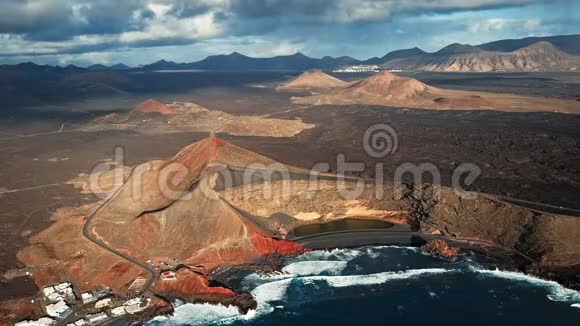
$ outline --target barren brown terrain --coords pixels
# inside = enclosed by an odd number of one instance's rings
[[[2,249],[0,270],[4,277],[0,283],[2,306],[21,306],[11,311],[23,311],[20,317],[35,309],[22,305],[35,297],[37,289],[23,271],[29,271],[38,287],[65,278],[82,288],[104,283],[122,292],[135,277],[146,276],[144,271],[104,251],[82,237],[83,220],[101,200],[81,187],[97,162],[110,163],[116,146],[122,146],[127,156],[119,166],[126,172],[148,161],[157,170],[175,161],[184,162],[192,171],[178,190],[185,185],[190,198],[174,202],[157,201],[154,197],[142,201],[120,200],[94,221],[93,234],[143,261],[152,256],[176,255],[191,266],[204,265],[206,272],[225,261],[238,263],[269,253],[273,248],[282,248],[286,254],[300,249],[270,237],[282,238],[292,226],[352,216],[404,222],[426,233],[437,231],[452,238],[481,238],[528,254],[539,262],[546,277],[557,278],[562,269],[577,271],[579,246],[574,232],[578,229],[577,209],[580,209],[580,181],[577,160],[580,159],[579,116],[552,112],[503,112],[481,108],[476,110],[432,110],[379,103],[380,105],[336,103],[313,106],[291,103],[289,99],[297,93],[278,92],[274,88],[292,76],[278,75],[277,80],[244,80],[243,85],[203,86],[185,94],[152,94],[138,99],[124,97],[102,109],[103,99],[91,99],[64,112],[60,104],[52,105],[52,111],[32,110],[6,113],[2,120],[2,139],[0,139],[3,167],[0,176],[4,182],[0,192]],[[336,172],[337,154],[344,154],[347,161],[365,163],[365,170],[350,174],[355,177],[363,177],[369,185],[362,198],[344,200],[333,191],[334,180],[321,181],[321,190],[304,198],[304,183],[297,178],[291,182],[293,191],[289,200],[264,200],[257,194],[244,199],[242,190],[251,190],[260,183],[225,189],[209,177],[218,171],[208,169],[211,162],[231,167],[278,162],[299,174],[318,163],[330,163],[330,173]],[[449,189],[443,191],[443,201],[432,202],[428,190],[424,198],[372,201],[376,164],[383,163],[381,168],[388,182],[402,162],[435,164],[441,172],[443,186],[450,186],[453,169],[461,163],[473,163],[483,170],[481,175],[468,189],[494,195],[509,196],[556,207],[525,205],[528,208],[482,197],[474,201],[459,201]],[[155,291],[190,300],[232,297],[230,290],[210,287],[198,273],[182,271],[183,282],[177,288],[156,284]],[[395,129],[400,143],[397,151],[381,159],[371,158],[363,151],[363,131],[377,123],[387,123]],[[157,98],[179,112],[177,115],[129,112],[146,98]],[[447,82],[446,88],[466,88],[469,93],[494,90],[496,82],[481,82],[473,87],[461,80],[454,87],[446,75],[430,75],[425,77]],[[578,81],[560,82],[562,98],[575,99]],[[220,198],[211,201],[200,195],[199,175]],[[545,89],[530,82],[520,95]],[[220,229],[190,240],[199,230]],[[206,139],[213,130],[224,142]],[[146,234],[155,241],[144,241],[142,236],[126,236],[131,234]],[[231,127],[218,129],[224,116]],[[389,199],[390,187],[384,189]]]
[[[519,267],[563,282],[569,286],[578,286],[569,274],[580,266],[580,243],[577,237],[580,221],[577,217],[545,213],[508,203],[497,197],[483,196],[468,199],[460,197],[453,189],[444,187],[438,197],[434,187],[427,184],[406,185],[401,195],[395,195],[396,189],[390,182],[377,186],[372,179],[349,178],[342,181],[330,172],[319,175],[323,179],[313,187],[310,172],[282,164],[212,136],[188,146],[166,161],[156,160],[133,167],[130,174],[124,173],[125,181],[101,210],[91,215],[90,236],[132,258],[141,261],[172,257],[182,262],[186,269],[178,273],[175,281],[154,280],[154,293],[191,301],[228,302],[239,295],[220,287],[210,287],[206,274],[219,266],[248,263],[254,259],[274,253],[285,255],[299,254],[305,250],[299,245],[282,239],[295,227],[313,222],[324,222],[351,217],[382,220],[396,223],[413,231],[420,231],[466,242],[478,241],[524,252],[532,261]],[[18,252],[18,259],[34,271],[33,280],[40,287],[70,279],[82,291],[97,287],[111,287],[116,293],[127,294],[135,278],[146,277],[140,267],[118,257],[87,240],[81,230],[95,204],[74,208],[62,208],[53,216],[54,224],[31,239],[32,245]],[[177,175],[176,165],[186,168],[186,174]],[[416,186],[423,189],[418,196],[414,191]],[[379,186],[381,197],[376,196]]]

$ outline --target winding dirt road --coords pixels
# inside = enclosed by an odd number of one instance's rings
[[[93,219],[110,201],[113,198],[122,190],[125,185],[131,178],[135,169],[138,166],[134,166],[127,177],[124,182],[87,217],[87,220],[83,227],[83,233],[84,237],[101,248],[110,252],[140,267],[149,273],[149,277],[139,294],[147,292],[159,275],[159,272],[149,265],[122,253],[114,248],[104,243],[93,237],[90,231],[90,225]]]

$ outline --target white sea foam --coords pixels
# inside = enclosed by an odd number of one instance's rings
[[[306,283],[316,281],[325,281],[329,286],[337,288],[342,287],[373,285],[385,283],[391,281],[407,279],[419,277],[419,276],[440,274],[456,271],[452,269],[434,268],[428,268],[426,269],[414,269],[397,272],[386,272],[364,275],[329,276],[314,276],[302,278],[302,281]]]
[[[500,278],[529,283],[533,285],[544,287],[550,291],[550,293],[547,297],[552,301],[571,302],[576,303],[580,305],[580,292],[565,287],[554,281],[545,280],[540,278],[520,273],[507,271],[495,270],[490,270],[480,269],[472,267],[471,270],[478,273],[495,277]]]
[[[161,322],[165,325],[203,325],[217,321],[222,322],[225,324],[230,323],[236,320],[245,319],[245,316],[241,315],[237,308],[233,306],[225,306],[220,304],[216,305],[205,303],[203,304],[183,304],[175,308],[173,316],[160,316],[153,318],[152,323]],[[248,318],[251,318],[252,314],[248,312]]]
[[[269,304],[272,302],[283,301],[286,296],[287,289],[292,279],[288,279],[280,280],[263,284],[257,287],[253,290],[251,292],[257,302],[256,314],[261,316],[262,315],[271,312],[274,308]]]
[[[576,304],[571,304],[571,307],[578,308],[580,308],[580,303],[574,303]]]
[[[305,284],[311,284],[317,281],[324,281],[330,287],[340,288],[344,287],[374,285],[399,280],[414,278],[426,275],[439,274],[456,271],[439,268],[431,268],[429,269],[418,269],[399,272],[386,272],[366,275],[332,276],[306,276],[289,278],[263,284],[258,286],[251,292],[257,302],[257,308],[253,317],[257,316],[261,316],[274,311],[275,307],[273,303],[285,300],[288,288],[293,279],[298,279]]]
[[[338,275],[345,269],[347,265],[347,261],[301,261],[299,262],[295,262],[283,267],[283,271],[290,274],[294,276],[299,276],[318,275],[323,274]]]
[[[255,273],[253,273],[245,277],[242,281],[243,288],[250,289],[262,284],[279,280],[290,279],[303,276],[319,275],[323,274],[332,275],[339,275],[347,266],[347,261],[297,261],[282,268],[282,273],[276,274],[262,275]]]
[[[403,250],[413,252],[418,252],[421,250],[417,247],[395,246],[369,246],[356,249],[344,249],[322,250],[311,251],[303,254],[293,259],[295,261],[300,261],[305,260],[309,261],[318,260],[339,260],[348,261],[361,256],[367,256],[371,258],[376,258],[381,255],[385,254],[384,249],[390,249]]]
[[[335,249],[327,251],[321,250],[312,251],[291,259],[289,259],[290,264],[282,268],[282,273],[278,274],[274,274],[262,275],[254,273],[245,277],[243,284],[245,288],[250,288],[268,281],[274,281],[303,276],[326,275],[339,275],[347,266],[348,262],[358,257],[363,256],[371,258],[377,258],[381,255],[385,254],[384,249],[406,250],[415,252],[418,248],[412,247],[386,246],[375,246],[373,247],[365,247],[357,249]]]
[[[334,249],[332,250],[318,250],[307,252],[293,259],[293,261],[311,261],[330,260],[334,260],[349,261],[364,254],[363,253],[362,250],[356,249]]]

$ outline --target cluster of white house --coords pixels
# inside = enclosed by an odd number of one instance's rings
[[[333,71],[334,72],[345,72],[349,73],[356,72],[379,72],[381,68],[377,65],[352,65],[354,66],[349,66],[338,69]]]
[[[100,323],[110,318],[119,317],[128,314],[134,314],[142,311],[148,307],[151,300],[150,298],[143,300],[140,298],[135,298],[125,301],[123,304],[105,312],[101,312],[93,314],[87,315],[85,318],[88,324],[93,325]],[[107,298],[96,302],[95,307],[101,309],[107,307],[111,307],[113,301],[109,298]],[[73,324],[70,324],[66,326],[73,326]]]
[[[46,300],[53,302],[61,301],[66,300],[75,300],[76,298],[72,286],[69,282],[64,282],[57,285],[45,287],[42,291],[44,296]]]
[[[95,294],[91,292],[85,292],[80,294],[80,300],[83,306],[95,302],[94,308],[100,310],[112,308],[106,311],[88,315],[83,319],[67,324],[67,326],[94,325],[104,321],[110,318],[122,316],[126,314],[134,314],[142,311],[148,307],[151,299],[134,298],[126,301],[121,305],[114,307],[115,303],[111,298],[106,298],[100,299],[104,294],[110,292],[98,292]],[[17,326],[51,326],[56,324],[56,319],[64,319],[73,311],[70,304],[77,302],[77,298],[69,282],[64,282],[56,285],[45,287],[42,291],[44,297],[46,314],[51,317],[43,317],[37,320],[27,320],[14,324]]]
[[[67,302],[72,302],[76,300],[76,297],[72,288],[72,285],[68,282],[64,282],[57,285],[45,287],[42,291],[44,296],[45,301],[51,304],[47,304],[45,308],[48,315],[52,317],[60,318],[64,318],[73,311],[72,310]]]

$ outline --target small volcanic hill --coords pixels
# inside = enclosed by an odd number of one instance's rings
[[[225,264],[240,264],[274,252],[282,255],[302,252],[302,248],[295,243],[271,238],[278,231],[269,223],[261,222],[239,210],[220,197],[219,188],[240,186],[246,183],[263,182],[258,172],[254,177],[247,171],[292,171],[296,173],[302,170],[286,166],[260,155],[228,143],[216,137],[211,137],[188,146],[167,161],[152,161],[137,166],[124,174],[125,183],[95,216],[88,230],[93,237],[140,261],[160,259],[167,257],[175,258],[188,266],[207,271]],[[56,213],[56,223],[33,240],[35,244],[20,253],[19,258],[25,263],[50,265],[46,273],[38,273],[37,284],[42,286],[56,281],[52,275],[61,275],[65,279],[72,280],[82,291],[97,286],[111,286],[116,292],[125,293],[133,280],[144,273],[141,268],[97,246],[83,237],[81,230],[86,215],[94,206],[63,210]],[[170,286],[163,282],[157,284],[158,288],[188,299],[201,298],[208,299],[207,295],[224,295],[224,288],[209,289],[207,281],[201,276],[184,271],[183,285],[179,280]],[[226,294],[229,299],[232,292],[228,290]],[[54,264],[58,260],[63,264]]]
[[[263,116],[235,116],[219,110],[211,110],[194,103],[184,102],[176,102],[165,105],[153,100],[148,100],[137,107],[128,114],[121,115],[116,113],[97,118],[81,128],[88,131],[118,129],[127,130],[134,130],[141,133],[153,134],[183,132],[220,132],[235,135],[242,135],[268,137],[291,137],[307,129],[314,127],[314,125],[305,123],[298,119],[289,120],[279,119]],[[151,114],[153,112],[161,114]]]
[[[316,90],[329,89],[346,86],[348,83],[329,75],[318,69],[315,69],[304,72],[295,78],[279,86],[277,90],[287,91],[290,90],[301,90],[314,89]]]
[[[574,71],[580,69],[580,56],[568,54],[547,41],[542,41],[508,52],[499,52],[487,51],[474,46],[459,44],[452,44],[434,53],[427,53],[411,57],[397,59],[386,62],[382,67],[386,69],[461,72],[515,71]]]
[[[108,220],[131,219],[144,213],[158,210],[171,204],[174,200],[169,196],[165,196],[163,191],[167,190],[168,193],[185,191],[194,184],[200,181],[207,169],[217,166],[227,166],[233,168],[242,169],[252,166],[258,167],[277,166],[279,163],[257,154],[228,143],[216,137],[211,137],[186,147],[169,160],[165,161],[152,161],[136,168],[136,174],[140,175],[139,184],[139,191],[147,196],[138,196],[133,187],[124,187],[116,198],[111,200],[104,215]],[[184,168],[187,173],[171,179],[171,188],[164,189],[159,179],[169,178],[170,174],[179,172]]]
[[[149,99],[135,106],[131,113],[158,113],[164,115],[174,115],[180,113],[173,108],[152,99]]]
[[[389,99],[404,100],[427,95],[435,89],[415,79],[406,77],[401,77],[387,71],[382,71],[364,80],[362,80],[350,86],[343,91],[339,91],[343,94],[349,96],[364,96],[364,94],[371,94],[381,96]]]
[[[470,110],[475,109],[513,111],[544,111],[574,113],[580,113],[580,105],[577,101],[534,97],[528,97],[509,94],[501,94],[452,90],[433,87],[415,79],[407,77],[402,77],[386,71],[382,71],[366,79],[344,88],[331,90],[323,94],[306,97],[296,97],[292,98],[293,103],[320,105],[324,104],[345,105],[362,104],[440,110]],[[460,52],[469,50],[462,46],[457,46],[447,51]]]

